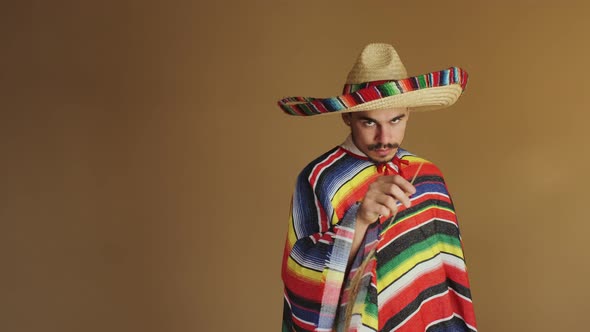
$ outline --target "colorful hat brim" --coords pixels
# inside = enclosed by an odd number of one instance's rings
[[[467,72],[458,67],[452,67],[444,70],[398,80],[394,80],[381,84],[362,88],[354,92],[335,97],[325,98],[295,97],[287,97],[279,101],[278,104],[284,112],[290,115],[303,116],[371,110],[396,107],[407,107],[417,111],[433,110],[447,107],[453,104],[460,96],[466,86],[468,78]]]

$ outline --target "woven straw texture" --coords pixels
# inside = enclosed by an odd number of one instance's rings
[[[396,51],[390,44],[369,44],[362,51],[348,75],[344,89],[343,95],[327,98],[297,97],[286,97],[278,102],[279,107],[287,114],[303,116],[383,109],[398,107],[406,107],[414,111],[426,111],[440,109],[450,106],[456,102],[466,87],[468,76],[466,71],[458,67],[454,67],[413,77],[407,77],[407,72]]]

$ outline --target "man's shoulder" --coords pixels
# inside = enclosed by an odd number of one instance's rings
[[[399,150],[397,154],[397,157],[402,160],[406,163],[425,163],[434,164],[429,160],[422,156],[417,155],[409,151],[399,148]]]
[[[345,156],[345,152],[340,146],[336,146],[331,149],[320,155],[309,162],[307,164],[301,171],[302,174],[306,173],[307,174],[311,173],[313,170],[319,167],[325,168],[331,166],[337,161],[341,159]]]
[[[420,168],[420,174],[428,173],[442,177],[442,172],[438,166],[433,162],[421,156],[419,156],[408,151],[400,148],[400,150],[397,155],[402,161],[405,165],[405,167],[414,168]]]
[[[353,177],[361,171],[372,164],[368,159],[364,159],[357,156],[353,155],[341,146],[340,145],[334,147],[326,152],[315,158],[305,166],[299,174],[298,180],[307,179],[314,183],[313,179],[317,179],[321,178],[330,183],[335,182],[333,181],[339,182],[343,179]]]

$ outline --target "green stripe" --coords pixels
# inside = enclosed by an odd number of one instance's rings
[[[377,303],[370,303],[368,298],[365,303],[365,313],[363,314],[366,314],[376,319],[377,319],[378,315],[378,308],[376,304]],[[367,298],[369,297],[369,293],[367,293]]]
[[[362,84],[350,84],[350,93],[353,93],[361,89],[362,88]]]
[[[409,247],[400,254],[390,261],[382,266],[378,271],[378,275],[382,276],[394,269],[398,266],[402,264],[406,261],[411,259],[417,254],[424,251],[428,251],[440,243],[445,243],[451,245],[460,249],[461,245],[459,239],[455,237],[442,234],[436,234],[424,240]],[[440,250],[434,250],[436,253],[440,252]]]
[[[399,90],[395,84],[396,83],[390,82],[385,84],[380,87],[380,92],[381,90],[382,95],[387,96],[392,96],[400,93]]]
[[[310,108],[308,104],[299,104],[300,108],[305,114],[310,114],[308,115],[315,114],[315,112]]]
[[[418,83],[420,88],[425,88],[427,87],[426,78],[424,74],[423,76],[419,76],[418,79]]]

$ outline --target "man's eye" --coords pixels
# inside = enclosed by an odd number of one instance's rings
[[[394,123],[399,123],[401,120],[401,118],[394,118],[396,119],[392,119],[391,122]]]
[[[373,126],[375,123],[371,121],[365,121],[364,124],[366,126]]]

